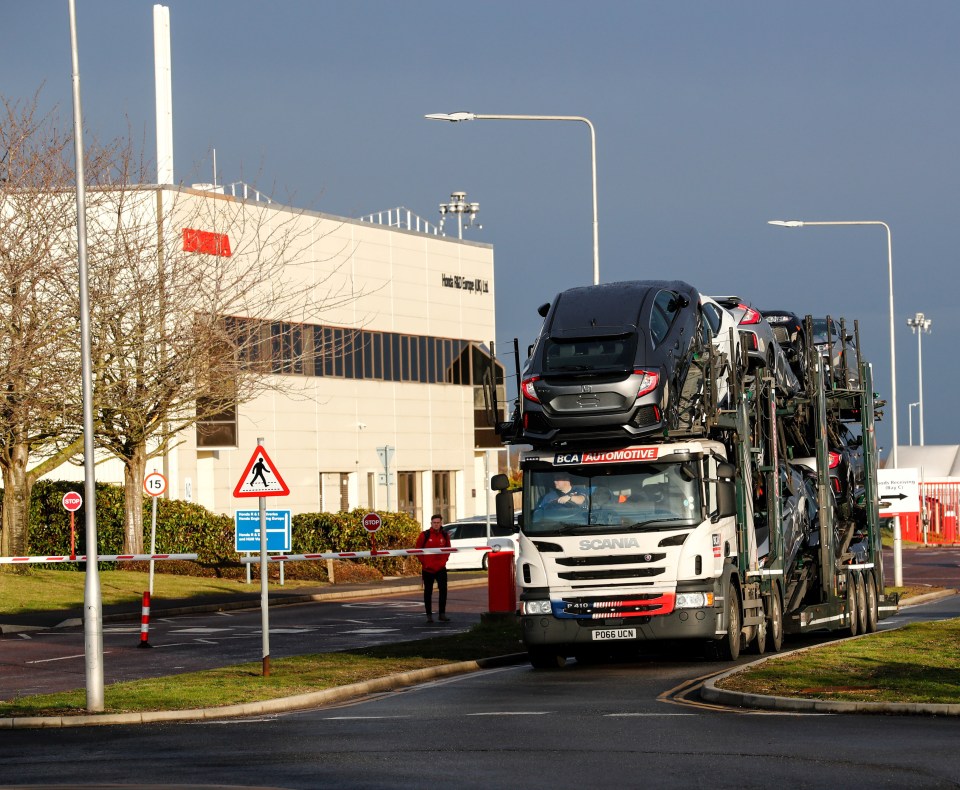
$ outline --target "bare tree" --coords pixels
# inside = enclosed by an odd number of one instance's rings
[[[190,425],[233,408],[269,388],[289,391],[296,385],[258,362],[264,322],[299,321],[318,316],[322,310],[356,298],[349,281],[321,263],[314,251],[318,240],[315,220],[306,221],[302,213],[212,193],[135,186],[144,180],[128,146],[117,163],[116,184],[88,191],[88,257],[90,262],[97,438],[98,445],[123,461],[126,498],[124,553],[139,553],[143,550],[142,482],[149,458],[162,454]],[[316,270],[327,271],[317,283]]]
[[[27,552],[30,496],[35,480],[64,461],[80,447],[80,380],[77,347],[76,208],[72,191],[73,172],[68,162],[70,137],[59,132],[54,115],[39,115],[36,95],[29,101],[15,101],[0,96],[0,345],[0,468],[4,489],[1,552],[7,555]],[[93,170],[100,166],[95,156]]]

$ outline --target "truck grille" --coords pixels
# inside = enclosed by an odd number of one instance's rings
[[[663,574],[666,569],[657,567],[646,568],[626,569],[595,570],[562,572],[557,574],[559,578],[569,581],[610,580],[621,580],[653,577]]]
[[[616,597],[582,598],[567,599],[563,603],[563,609],[557,616],[590,619],[599,619],[637,617],[670,614],[674,609],[675,593],[636,593],[627,598]]]

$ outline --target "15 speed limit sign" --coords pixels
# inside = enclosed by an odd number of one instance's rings
[[[161,474],[157,472],[152,472],[143,479],[143,487],[146,493],[154,498],[160,496],[165,493],[167,486],[166,478]]]

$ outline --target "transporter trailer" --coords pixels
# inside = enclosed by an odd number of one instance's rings
[[[896,611],[897,598],[885,595],[878,517],[876,419],[871,366],[860,360],[858,336],[854,361],[843,354],[838,367],[809,342],[802,350],[803,389],[785,396],[766,367],[752,367],[745,356],[719,355],[706,343],[681,397],[686,421],[638,439],[611,440],[608,429],[594,436],[589,429],[559,443],[543,442],[525,432],[523,387],[511,420],[496,427],[504,443],[521,445],[522,499],[516,581],[523,642],[534,668],[561,667],[570,655],[584,662],[637,651],[650,641],[700,642],[711,657],[735,661],[744,649],[761,654],[782,649],[784,635],[830,629],[853,635],[874,631],[880,619]],[[831,439],[840,423],[858,429],[864,464],[863,480],[852,504],[837,504],[830,472]],[[492,478],[500,527],[512,525],[515,507],[505,474]],[[817,459],[804,494],[798,490],[802,470],[792,459],[811,456]],[[727,396],[717,404],[717,379],[723,375]]]

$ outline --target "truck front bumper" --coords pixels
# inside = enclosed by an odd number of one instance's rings
[[[671,614],[625,618],[614,618],[603,620],[559,618],[549,615],[528,615],[521,617],[523,641],[527,647],[555,645],[598,645],[605,644],[610,647],[620,644],[658,640],[689,639],[712,639],[716,637],[719,625],[718,608],[712,608],[675,610]]]

